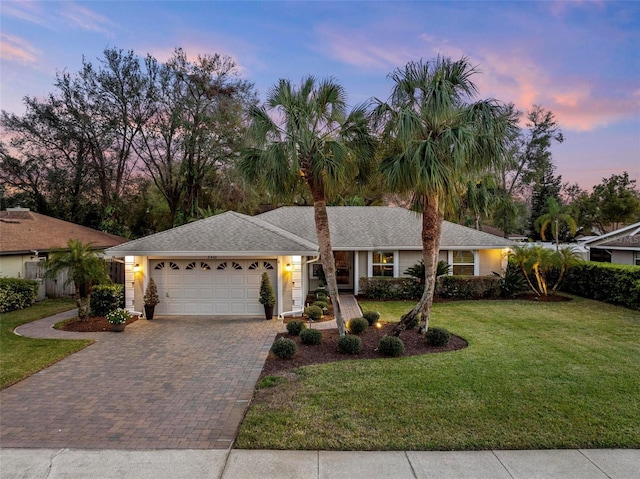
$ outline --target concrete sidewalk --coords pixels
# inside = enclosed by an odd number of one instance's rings
[[[487,479],[608,479],[637,479],[640,475],[640,450],[597,450],[475,451],[411,451],[357,452],[240,450],[148,450],[142,451],[120,450],[35,449],[0,449],[0,475],[1,479],[37,478],[59,479],[72,477],[76,479],[89,478],[176,479],[185,478],[238,479],[284,479],[375,478],[396,479],[429,478],[458,479],[470,478]]]

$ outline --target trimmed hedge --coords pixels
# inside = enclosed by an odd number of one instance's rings
[[[361,277],[359,285],[359,296],[367,298],[385,300],[414,299],[419,299],[422,295],[424,287],[416,278],[409,277],[401,278],[377,277]]]
[[[37,298],[39,284],[36,280],[32,280],[19,278],[0,278],[0,313],[5,313],[26,308],[34,304]]]
[[[640,267],[635,266],[596,262],[583,262],[569,268],[566,279],[561,289],[566,292],[588,298],[619,305],[634,309],[640,309]]]
[[[495,276],[457,276],[443,276],[439,277],[436,283],[435,295],[442,298],[461,299],[495,299],[500,297],[500,278]]]
[[[110,312],[119,309],[123,309],[125,306],[124,285],[118,284],[110,284],[108,285],[97,285],[92,288],[91,297],[91,315],[96,316],[104,317]]]

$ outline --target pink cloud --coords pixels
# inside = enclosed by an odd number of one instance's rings
[[[32,64],[37,62],[38,56],[41,52],[35,48],[25,40],[19,37],[6,33],[2,33],[0,36],[0,56],[3,60],[14,61],[24,64]]]
[[[22,20],[37,24],[43,26],[48,26],[47,18],[46,20],[38,3],[30,1],[16,1],[12,2],[4,2],[2,6],[2,14],[18,18]]]
[[[73,3],[65,3],[60,14],[67,22],[73,26],[84,30],[102,33],[108,33],[114,28],[114,24],[107,18],[83,6]]]

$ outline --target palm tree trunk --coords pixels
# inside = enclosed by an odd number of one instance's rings
[[[435,289],[437,266],[437,257],[439,252],[440,236],[443,218],[439,213],[438,198],[425,195],[424,200],[422,231],[423,257],[425,268],[425,277],[424,290],[421,298],[414,308],[403,316],[400,321],[391,331],[391,335],[398,336],[406,329],[408,324],[412,323],[417,318],[420,322],[418,333],[423,334],[427,331],[430,313],[433,301],[433,297]]]
[[[314,216],[322,266],[324,271],[327,287],[332,304],[338,330],[340,336],[344,336],[346,333],[345,323],[342,315],[337,283],[335,263],[331,245],[329,225],[325,196],[324,187],[322,180],[308,182],[314,204]]]

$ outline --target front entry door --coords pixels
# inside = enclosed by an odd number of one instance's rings
[[[334,255],[336,268],[336,276],[338,288],[340,290],[349,290],[353,289],[353,252],[349,251],[334,251]]]

